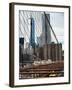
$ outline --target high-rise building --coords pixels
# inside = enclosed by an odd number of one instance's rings
[[[34,49],[35,47],[35,25],[34,20],[35,19],[31,18],[31,26],[30,39],[30,44]]]
[[[42,14],[42,35],[43,37],[42,36],[43,46],[44,44],[50,44],[51,43],[51,31],[50,31],[50,27],[47,20],[48,17],[48,20],[50,21],[50,14],[46,14],[46,16],[45,15],[44,13]],[[48,16],[46,17],[46,16]]]
[[[19,39],[19,62],[22,63],[23,61],[24,48],[24,38],[22,37],[20,38]]]
[[[61,43],[57,44],[56,44],[52,42],[51,44],[45,44],[43,47],[44,56],[44,60],[52,59],[50,60],[54,61],[58,61],[62,60],[62,44]]]

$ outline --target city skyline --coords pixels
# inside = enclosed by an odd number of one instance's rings
[[[42,33],[43,27],[42,20],[42,16],[43,12],[37,12],[33,11],[35,12],[31,11],[33,12],[29,11],[20,11],[20,20],[22,24],[20,24],[19,28],[20,26],[19,37],[25,37],[27,43],[28,41],[29,43],[30,33],[30,27],[31,29],[30,22],[30,17],[33,17],[35,21],[35,42],[37,43],[38,36],[39,38]],[[64,14],[62,13],[57,13],[53,12],[55,13],[47,12],[46,13],[46,14],[50,14],[50,22],[52,26],[57,38],[58,38],[59,43],[62,43],[62,47],[64,43]],[[51,35],[52,39],[51,37],[51,42],[55,42],[56,44],[56,41],[51,31]],[[27,23],[27,27],[26,25]],[[21,34],[23,33],[23,35]],[[27,33],[27,37],[26,35]],[[22,30],[22,33],[21,32]]]

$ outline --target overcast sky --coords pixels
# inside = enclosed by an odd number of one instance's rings
[[[54,13],[50,13],[50,22],[59,41],[59,42],[61,42],[62,44],[64,44],[64,13],[61,13],[61,12],[60,13],[55,13],[55,12]],[[63,45],[63,46],[65,46]],[[64,48],[64,47],[63,48]]]

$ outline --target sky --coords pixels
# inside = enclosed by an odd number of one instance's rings
[[[64,13],[59,12],[61,13],[57,13],[53,12],[55,13],[50,13],[50,22],[52,26],[57,37],[59,42],[61,42],[63,45],[64,46]],[[63,48],[64,48],[65,47],[63,47]]]

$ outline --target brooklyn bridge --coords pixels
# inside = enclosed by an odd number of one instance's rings
[[[26,79],[37,78],[54,77],[63,77],[64,75],[64,50],[62,48],[62,43],[60,42],[59,41],[52,26],[50,22],[50,14],[46,12],[35,12],[31,11],[33,12],[23,11],[19,11],[19,79]],[[52,41],[52,36],[54,37],[55,41]]]

